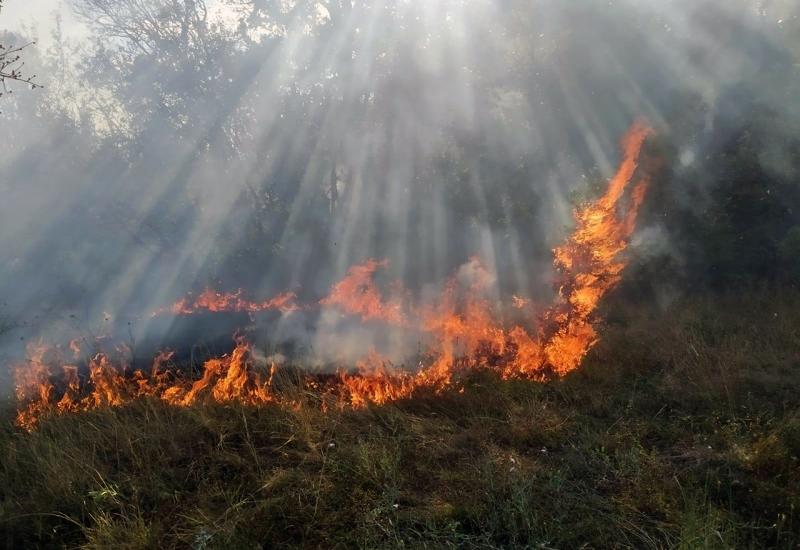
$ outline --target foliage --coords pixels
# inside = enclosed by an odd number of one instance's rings
[[[795,225],[786,234],[785,238],[781,242],[779,246],[779,255],[784,272],[784,276],[793,281],[800,281],[800,225]]]
[[[796,228],[800,222],[800,188],[797,184],[797,175],[800,171],[800,135],[795,124],[782,118],[775,110],[758,105],[758,92],[739,91],[736,98],[721,99],[749,114],[733,122],[723,117],[712,131],[698,130],[697,125],[704,115],[690,110],[692,130],[681,129],[677,124],[673,134],[659,144],[658,154],[667,168],[653,184],[650,197],[644,208],[640,226],[649,230],[651,238],[644,236],[639,248],[640,257],[635,260],[627,279],[628,288],[653,292],[668,287],[681,292],[695,292],[755,286],[766,283],[796,284],[798,272],[796,266]],[[702,150],[704,158],[695,158]]]

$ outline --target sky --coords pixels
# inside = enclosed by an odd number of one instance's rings
[[[6,0],[3,10],[0,14],[0,28],[36,37],[42,46],[46,48],[50,41],[50,34],[53,28],[56,14],[61,17],[63,29],[67,37],[79,38],[85,34],[85,27],[75,19],[67,2],[63,0]]]
[[[45,50],[51,43],[50,35],[54,27],[57,15],[61,17],[63,31],[66,38],[79,40],[86,37],[88,33],[86,25],[74,17],[70,4],[70,0],[5,0],[3,9],[0,13],[0,30],[7,30],[20,33],[35,38]],[[221,3],[216,0],[211,0],[206,2],[212,15],[218,10]]]

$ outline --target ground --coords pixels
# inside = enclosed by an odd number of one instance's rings
[[[575,374],[550,382],[503,381],[488,373],[475,373],[458,389],[442,395],[421,395],[400,403],[358,411],[242,407],[237,405],[176,408],[146,399],[129,406],[46,420],[31,434],[14,427],[12,403],[7,404],[0,435],[0,547],[230,548],[293,547],[318,548],[796,548],[800,541],[800,464],[800,292],[782,289],[683,299],[661,309],[610,302],[605,309],[601,340]]]

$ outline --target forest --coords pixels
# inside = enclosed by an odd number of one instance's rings
[[[26,0],[2,0],[0,8],[0,545],[18,548],[797,548],[800,532],[800,347],[800,5],[788,0],[42,0],[48,14],[26,15]]]

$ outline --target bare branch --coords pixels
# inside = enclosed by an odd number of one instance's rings
[[[23,83],[29,85],[32,89],[43,87],[35,82],[36,75],[27,75],[23,73],[24,63],[21,58],[21,52],[27,47],[35,43],[32,42],[21,46],[7,48],[0,43],[0,85],[2,85],[2,91],[0,91],[0,96],[10,92],[7,87],[7,81],[14,81]]]

